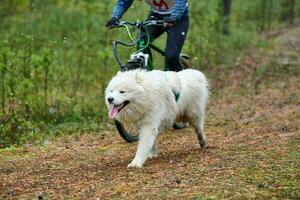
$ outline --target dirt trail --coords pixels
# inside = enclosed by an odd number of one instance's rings
[[[0,199],[31,199],[35,198],[44,199],[124,199],[184,199],[188,198],[199,199],[243,199],[256,198],[269,199],[273,198],[300,199],[300,193],[300,76],[296,68],[300,68],[300,28],[294,28],[286,31],[275,38],[274,47],[267,52],[252,49],[235,67],[229,75],[228,80],[223,80],[227,85],[221,89],[215,89],[215,94],[208,107],[206,126],[206,130],[209,146],[206,150],[200,150],[196,136],[191,129],[170,131],[160,136],[158,142],[160,153],[158,157],[147,161],[143,169],[130,169],[126,168],[134,156],[136,145],[126,143],[112,130],[90,135],[74,136],[50,143],[44,146],[36,146],[24,148],[1,150],[0,155]],[[216,88],[221,83],[215,82]]]

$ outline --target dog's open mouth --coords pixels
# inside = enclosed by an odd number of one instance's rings
[[[112,105],[109,111],[109,117],[112,119],[114,119],[118,113],[126,107],[129,103],[130,102],[126,100],[126,102],[125,100],[122,104],[116,105]]]

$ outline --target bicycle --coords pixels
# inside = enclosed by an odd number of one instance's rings
[[[125,71],[137,69],[153,70],[153,59],[151,49],[157,52],[162,56],[165,56],[165,51],[156,46],[150,42],[150,38],[149,34],[147,30],[147,26],[164,26],[163,20],[149,20],[145,21],[136,21],[134,22],[120,21],[116,27],[116,28],[125,27],[127,31],[128,36],[130,37],[131,41],[130,43],[117,40],[113,40],[112,44],[114,56],[117,62],[120,67],[121,71]],[[138,134],[133,134],[133,132],[137,132],[137,130],[130,130],[130,127],[124,127],[119,121],[115,120],[115,124],[118,131],[120,135],[125,141],[129,142],[133,142],[138,141]],[[117,50],[118,45],[122,45],[128,47],[136,46],[138,50],[130,55],[130,59],[125,63],[122,63],[118,53],[118,48]],[[135,27],[146,34],[146,37],[140,37],[141,33],[136,40],[134,40],[129,29],[129,26]],[[180,54],[180,60],[182,65],[184,69],[189,68],[189,64],[188,60],[191,58],[185,54]],[[182,124],[175,122],[173,128],[178,129],[186,128],[188,124]],[[148,48],[149,50],[149,54],[143,52]]]

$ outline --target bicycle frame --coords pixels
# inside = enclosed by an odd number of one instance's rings
[[[145,22],[140,22],[138,21],[133,23],[127,22],[122,22],[122,24],[118,27],[126,27],[129,37],[132,38],[128,28],[127,26],[128,24],[136,27],[141,30],[139,31],[144,31],[146,35],[146,37],[138,37],[138,39],[137,40],[130,43],[121,41],[119,40],[113,40],[112,43],[113,51],[115,58],[121,69],[121,71],[126,71],[128,70],[126,64],[122,63],[122,62],[119,56],[117,46],[119,45],[128,46],[126,47],[136,46],[138,50],[131,55],[141,52],[142,52],[148,48],[150,52],[148,66],[146,66],[148,70],[152,70],[153,68],[153,64],[152,60],[151,50],[153,50],[159,53],[160,55],[165,56],[165,51],[150,42],[149,34],[147,31],[147,25],[142,24]],[[150,24],[153,25],[158,24],[162,21],[158,21],[154,24]]]

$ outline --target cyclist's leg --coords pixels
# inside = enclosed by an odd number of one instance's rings
[[[182,66],[180,62],[180,53],[182,49],[188,30],[189,24],[189,19],[188,17],[184,17],[178,22],[173,26],[167,28],[167,35],[166,50],[166,54],[165,59],[167,70],[174,71],[178,71],[182,70]]]

